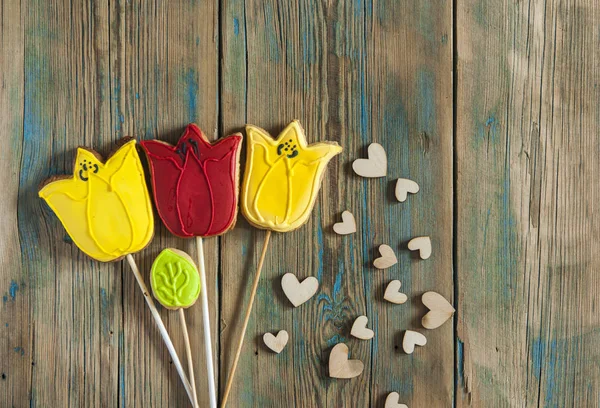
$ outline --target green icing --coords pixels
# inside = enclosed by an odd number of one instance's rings
[[[197,299],[200,293],[201,287],[199,275],[196,267],[189,256],[183,252],[170,249],[164,249],[155,260],[152,266],[151,273],[151,285],[155,298],[164,306],[170,308],[186,308],[192,306]]]

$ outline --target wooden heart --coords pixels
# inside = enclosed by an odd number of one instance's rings
[[[393,250],[390,246],[384,244],[379,247],[379,251],[382,256],[374,260],[373,265],[378,269],[385,269],[390,267],[397,263],[397,259],[395,254]]]
[[[361,374],[364,368],[364,364],[359,360],[348,360],[348,347],[343,343],[338,343],[332,349],[329,360],[329,374],[331,378],[347,379],[354,378]]]
[[[408,408],[408,406],[404,404],[400,404],[399,401],[400,396],[397,392],[393,392],[389,394],[388,395],[385,401],[385,408]]]
[[[436,329],[446,322],[455,313],[455,309],[453,307],[444,297],[437,293],[432,291],[430,291],[423,294],[422,299],[423,304],[430,310],[422,319],[422,324],[425,329]]]
[[[419,250],[419,255],[421,259],[427,259],[431,256],[432,250],[431,241],[430,237],[426,236],[417,237],[410,240],[408,244],[408,249],[412,251]]]
[[[280,330],[276,337],[271,333],[265,333],[263,336],[263,340],[266,346],[273,351],[278,354],[284,349],[287,344],[289,337],[288,332],[284,330]]]
[[[334,224],[333,229],[336,233],[340,235],[345,235],[357,232],[356,231],[356,224],[355,219],[352,213],[346,210],[342,214],[342,222]]]
[[[416,345],[423,346],[427,343],[426,337],[422,334],[416,331],[406,330],[403,340],[403,350],[408,354],[412,354]]]
[[[352,166],[355,173],[360,176],[369,178],[384,177],[387,173],[387,158],[385,150],[379,143],[371,143],[368,148],[368,159],[358,159],[353,162]]]
[[[407,198],[408,193],[416,194],[419,190],[419,185],[415,182],[409,179],[399,178],[396,183],[395,194],[396,197],[399,202],[404,202]]]
[[[392,280],[388,285],[385,291],[384,296],[384,300],[396,304],[404,304],[407,300],[407,296],[403,293],[399,292],[402,283],[398,280]]]
[[[351,335],[359,339],[366,340],[372,339],[374,336],[374,331],[366,327],[369,319],[365,316],[359,316],[354,322],[351,331]]]
[[[286,273],[282,278],[281,284],[284,292],[287,297],[294,306],[297,307],[309,300],[317,291],[319,286],[319,283],[317,279],[313,277],[307,277],[301,284],[293,273]]]

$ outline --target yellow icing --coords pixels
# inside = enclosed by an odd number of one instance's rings
[[[103,164],[91,151],[79,147],[72,177],[51,182],[43,187],[39,192],[39,196],[45,200],[57,216],[77,246],[89,256],[103,262],[111,261],[144,248],[152,238],[154,230],[153,212],[142,166],[135,145],[133,138],[124,145]]]
[[[243,184],[241,205],[244,216],[255,226],[281,232],[289,231],[299,227],[307,220],[318,194],[323,174],[330,159],[341,152],[342,148],[336,142],[325,142],[308,145],[303,129],[298,121],[292,121],[280,134],[277,139],[273,139],[268,133],[259,127],[248,125],[246,129],[248,140],[248,150],[245,175]]]

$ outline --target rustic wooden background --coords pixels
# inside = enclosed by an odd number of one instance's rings
[[[331,163],[310,222],[295,232],[273,236],[230,403],[230,407],[382,407],[386,394],[396,390],[408,407],[600,407],[600,251],[596,250],[600,236],[600,8],[596,0],[308,0],[148,1],[0,0],[0,298],[0,407],[186,407],[187,398],[126,262],[101,264],[85,257],[73,244],[54,215],[36,195],[36,185],[46,177],[70,172],[76,145],[84,144],[108,153],[113,142],[124,135],[175,142],[187,123],[196,122],[212,139],[241,129],[250,122],[277,134],[293,117],[301,120],[311,141],[337,140],[346,150]],[[219,387],[223,388],[264,233],[249,226],[241,216],[235,230],[206,242]],[[401,352],[402,330],[418,327],[424,311],[419,294],[432,289],[455,301],[456,319],[428,333],[428,344],[409,357]],[[320,294],[299,309],[292,309],[281,293],[279,278],[286,272],[319,277]],[[329,379],[326,367],[329,351],[340,340],[367,366],[362,376],[350,381]],[[349,166],[374,141],[384,145],[389,159],[388,178],[369,180],[355,176]],[[145,272],[160,249],[170,245],[195,254],[193,242],[172,237],[159,222],[152,246],[135,256]],[[207,406],[199,303],[188,312],[202,406]],[[435,249],[429,261],[416,260],[405,248],[409,237],[431,234]],[[263,332],[287,329],[292,338],[280,356],[268,352],[259,340]],[[389,243],[398,253],[399,265],[382,272],[370,266],[380,243]],[[402,204],[393,200],[394,179],[407,176],[420,182],[421,192]],[[410,301],[400,307],[382,302],[383,286],[394,277],[401,280]],[[371,342],[349,338],[349,325],[358,314],[366,314],[377,335]],[[335,236],[330,228],[346,208],[356,215],[359,233],[345,237]],[[176,313],[160,310],[180,352],[184,352]]]

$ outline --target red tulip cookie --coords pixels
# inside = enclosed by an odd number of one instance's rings
[[[176,146],[158,140],[144,141],[140,143],[147,155],[150,165],[154,198],[160,218],[173,234],[182,237],[222,235],[234,226],[237,214],[240,145],[243,137],[239,133],[223,138],[212,144],[195,124],[189,124]]]

